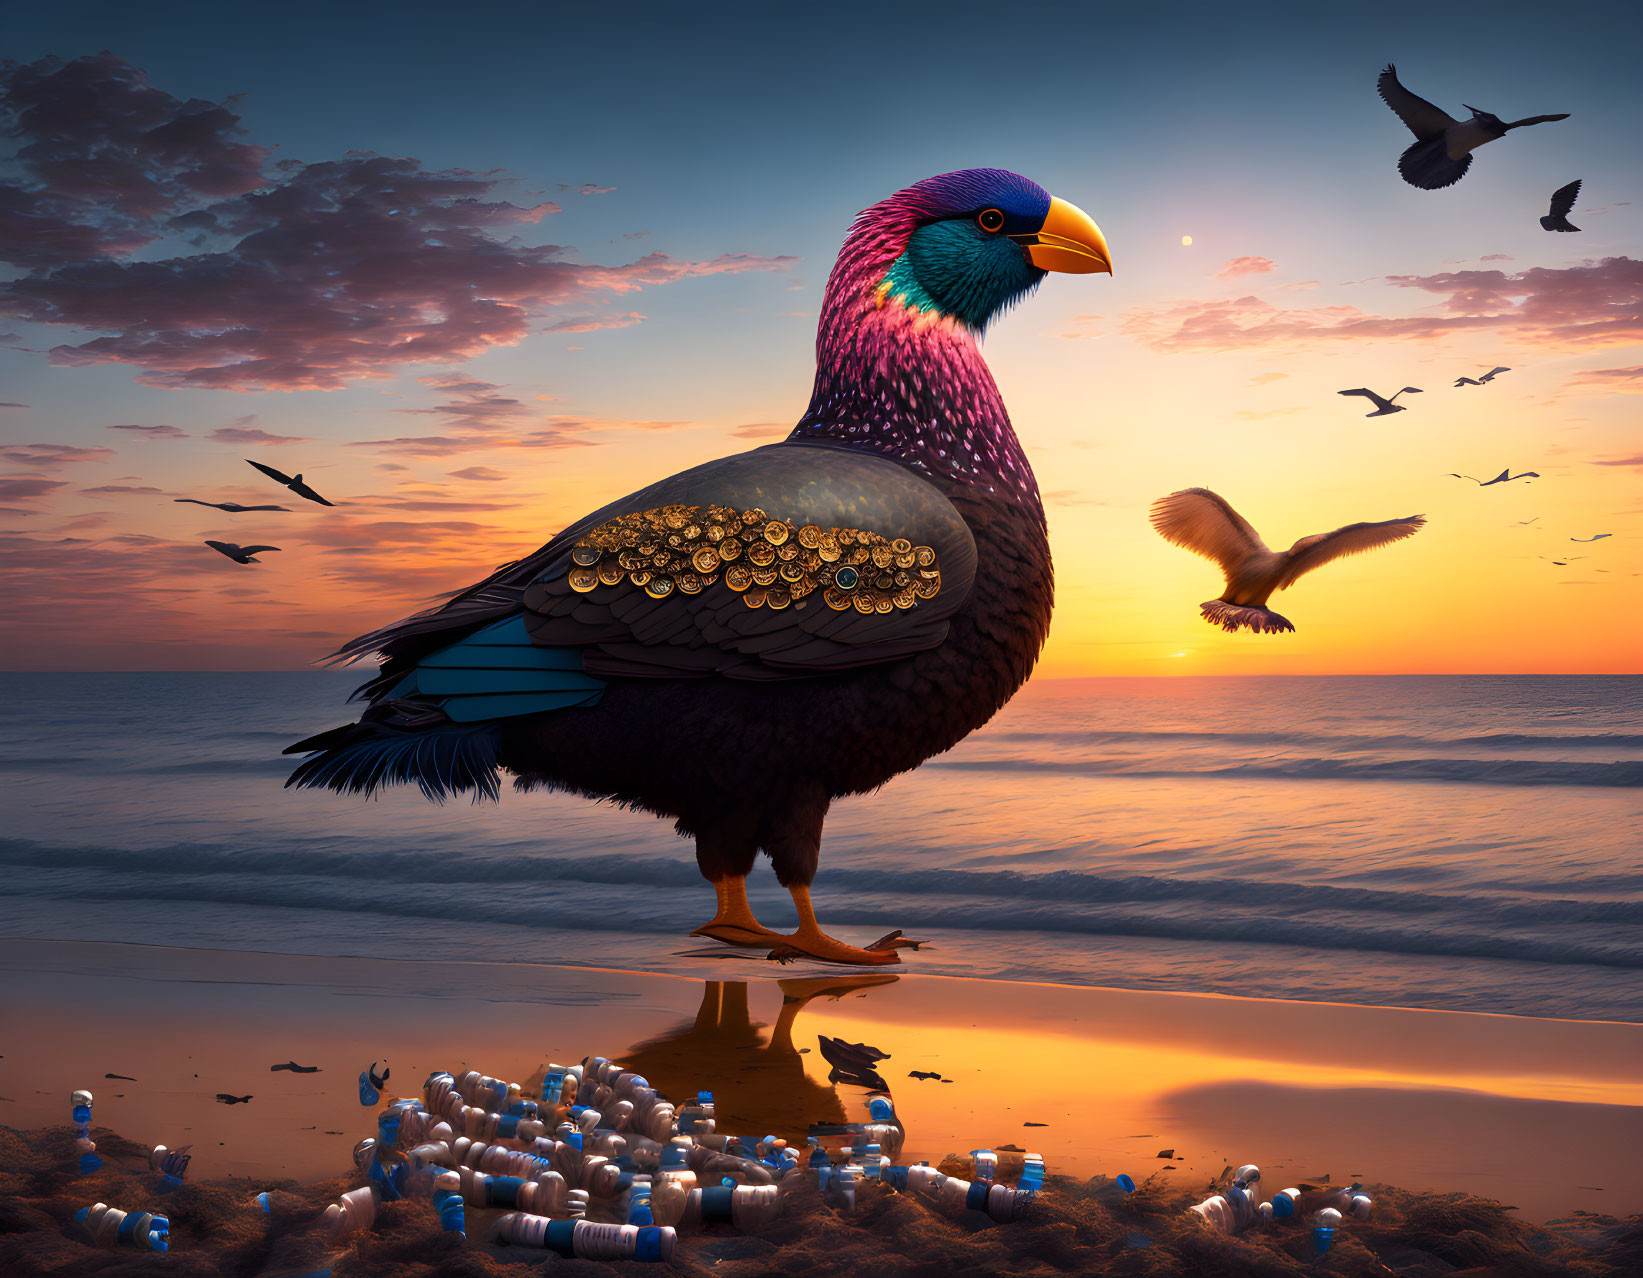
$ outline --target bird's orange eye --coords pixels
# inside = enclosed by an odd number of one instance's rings
[[[982,229],[990,233],[995,233],[1002,229],[1005,219],[1001,211],[997,209],[987,209],[980,213],[977,218],[978,224]]]

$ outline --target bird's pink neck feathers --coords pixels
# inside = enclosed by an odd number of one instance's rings
[[[811,403],[790,437],[794,441],[826,439],[889,456],[922,471],[1018,499],[1041,511],[1037,483],[973,333],[957,319],[907,306],[881,286],[924,213],[905,191],[867,210],[850,229],[825,291],[817,339],[817,373]]]

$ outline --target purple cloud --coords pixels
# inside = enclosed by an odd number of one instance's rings
[[[299,437],[274,434],[261,429],[236,425],[214,429],[205,437],[217,442],[270,446],[277,446],[299,443],[311,442],[311,437]]]
[[[1244,256],[1229,260],[1217,271],[1215,279],[1232,279],[1253,274],[1271,273],[1277,269],[1276,264],[1272,259],[1258,256]]]
[[[0,500],[9,501],[28,501],[47,496],[66,486],[66,482],[34,477],[16,476],[0,476]]]
[[[1417,315],[1402,317],[1379,316],[1348,305],[1285,310],[1254,296],[1177,303],[1163,308],[1136,308],[1127,313],[1122,332],[1159,351],[1311,347],[1343,340],[1429,341],[1452,333],[1483,331],[1526,345],[1559,350],[1630,344],[1643,340],[1643,261],[1615,256],[1565,269],[1533,268],[1510,276],[1499,270],[1476,270],[1384,277],[1386,284],[1432,294],[1442,300]]]
[[[120,424],[106,427],[111,430],[137,432],[147,439],[166,439],[189,438],[187,433],[172,425],[154,425],[150,426],[131,424]]]
[[[577,263],[560,244],[525,245],[517,232],[560,208],[549,201],[521,207],[497,195],[511,179],[497,171],[427,170],[416,160],[356,151],[329,162],[267,164],[267,150],[241,141],[239,119],[225,104],[179,100],[150,86],[140,70],[107,53],[65,64],[53,59],[7,67],[0,82],[0,119],[20,140],[11,184],[0,186],[0,238],[29,274],[0,286],[0,312],[25,321],[103,334],[55,347],[49,356],[56,365],[130,364],[145,385],[243,390],[337,388],[417,363],[458,363],[491,348],[522,341],[541,308],[591,301],[694,276],[782,269],[794,258],[731,254],[693,263],[655,252],[618,267]],[[133,251],[180,231],[199,252],[132,261]]]
[[[0,457],[15,464],[47,468],[78,462],[102,462],[116,455],[115,449],[98,446],[77,446],[48,443],[0,445]]]

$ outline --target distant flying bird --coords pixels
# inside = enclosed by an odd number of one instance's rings
[[[1453,386],[1457,388],[1463,385],[1482,385],[1490,383],[1498,374],[1513,370],[1503,366],[1498,366],[1476,379],[1463,376],[1457,379]]]
[[[204,543],[229,558],[240,564],[249,564],[261,562],[252,557],[259,553],[270,551],[280,551],[280,547],[260,545],[243,547],[235,544],[207,539]]]
[[[1299,577],[1339,557],[1370,550],[1411,535],[1425,524],[1424,516],[1348,525],[1327,533],[1300,538],[1286,551],[1271,551],[1251,527],[1223,498],[1204,488],[1181,490],[1152,503],[1150,522],[1165,539],[1219,563],[1226,577],[1227,588],[1221,597],[1200,604],[1203,619],[1230,632],[1246,627],[1256,632],[1294,631],[1291,621],[1263,606],[1272,593],[1290,587]]]
[[[1421,389],[1407,386],[1394,394],[1390,399],[1384,398],[1365,388],[1342,390],[1337,393],[1344,396],[1360,396],[1368,398],[1376,405],[1376,410],[1366,415],[1366,417],[1375,417],[1406,410],[1407,406],[1397,405],[1393,402],[1401,395],[1407,393],[1423,393]]]
[[[278,470],[252,460],[246,459],[250,465],[277,481],[298,495],[321,505],[330,506],[335,505],[321,496],[311,487],[304,482],[301,474],[289,476]]]
[[[1567,557],[1561,560],[1540,556],[1543,561],[1551,562],[1555,566],[1567,566],[1569,563],[1578,561],[1585,558],[1584,556]]]
[[[1582,184],[1581,180],[1577,180],[1558,189],[1551,197],[1549,214],[1539,219],[1541,225],[1546,231],[1563,232],[1577,232],[1581,229],[1570,223],[1568,217],[1578,196]]]
[[[1537,522],[1540,517],[1536,516],[1528,520],[1515,522],[1512,526],[1528,526]]]
[[[186,498],[173,500],[178,503],[186,503],[197,504],[233,513],[288,511],[288,508],[277,505],[262,505],[250,506],[232,502],[218,503]]]
[[[1450,477],[1470,479],[1480,486],[1490,486],[1519,479],[1540,477],[1537,472],[1522,472],[1516,475],[1511,475],[1509,467],[1491,480],[1484,481],[1471,476],[1450,472]]]
[[[1458,121],[1436,106],[1407,90],[1398,80],[1394,66],[1389,64],[1379,75],[1376,86],[1381,97],[1418,139],[1401,154],[1397,167],[1406,182],[1422,189],[1439,189],[1452,185],[1463,177],[1472,163],[1472,150],[1504,136],[1509,130],[1568,118],[1568,113],[1536,116],[1508,123],[1491,113],[1465,106],[1472,114],[1468,120]]]
[[[1607,538],[1612,537],[1614,534],[1604,533],[1585,538],[1569,537],[1569,541],[1580,543],[1588,543]]]
[[[287,784],[356,793],[413,781],[432,799],[468,789],[494,798],[504,769],[523,785],[571,791],[666,816],[695,841],[698,868],[716,892],[716,914],[694,933],[734,945],[864,966],[899,963],[899,935],[860,949],[823,932],[810,896],[831,801],[869,791],[952,746],[993,717],[1032,671],[1052,616],[1051,562],[1037,483],[976,340],[992,320],[1053,272],[1110,273],[1107,243],[1089,216],[1015,173],[980,168],[928,178],[884,199],[855,218],[821,299],[813,398],[788,439],[649,482],[647,456],[635,451],[626,479],[647,481],[445,603],[349,642],[336,659],[382,654],[358,721],[308,738],[286,752],[309,754]],[[791,895],[800,926],[785,937],[757,922],[745,882],[762,850]]]

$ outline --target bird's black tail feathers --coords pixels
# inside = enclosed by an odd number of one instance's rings
[[[1398,161],[1399,172],[1406,182],[1419,188],[1431,190],[1445,188],[1459,181],[1467,172],[1472,162],[1472,155],[1468,154],[1455,161],[1448,156],[1444,139],[1440,136],[1415,142],[1404,151]]]
[[[457,794],[472,790],[474,799],[498,799],[500,790],[497,768],[498,733],[494,723],[450,724],[409,730],[369,719],[323,732],[286,748],[285,754],[318,751],[298,766],[287,780],[286,787],[331,789],[339,793],[358,793],[370,796],[387,783],[416,783],[427,799],[440,803]]]

